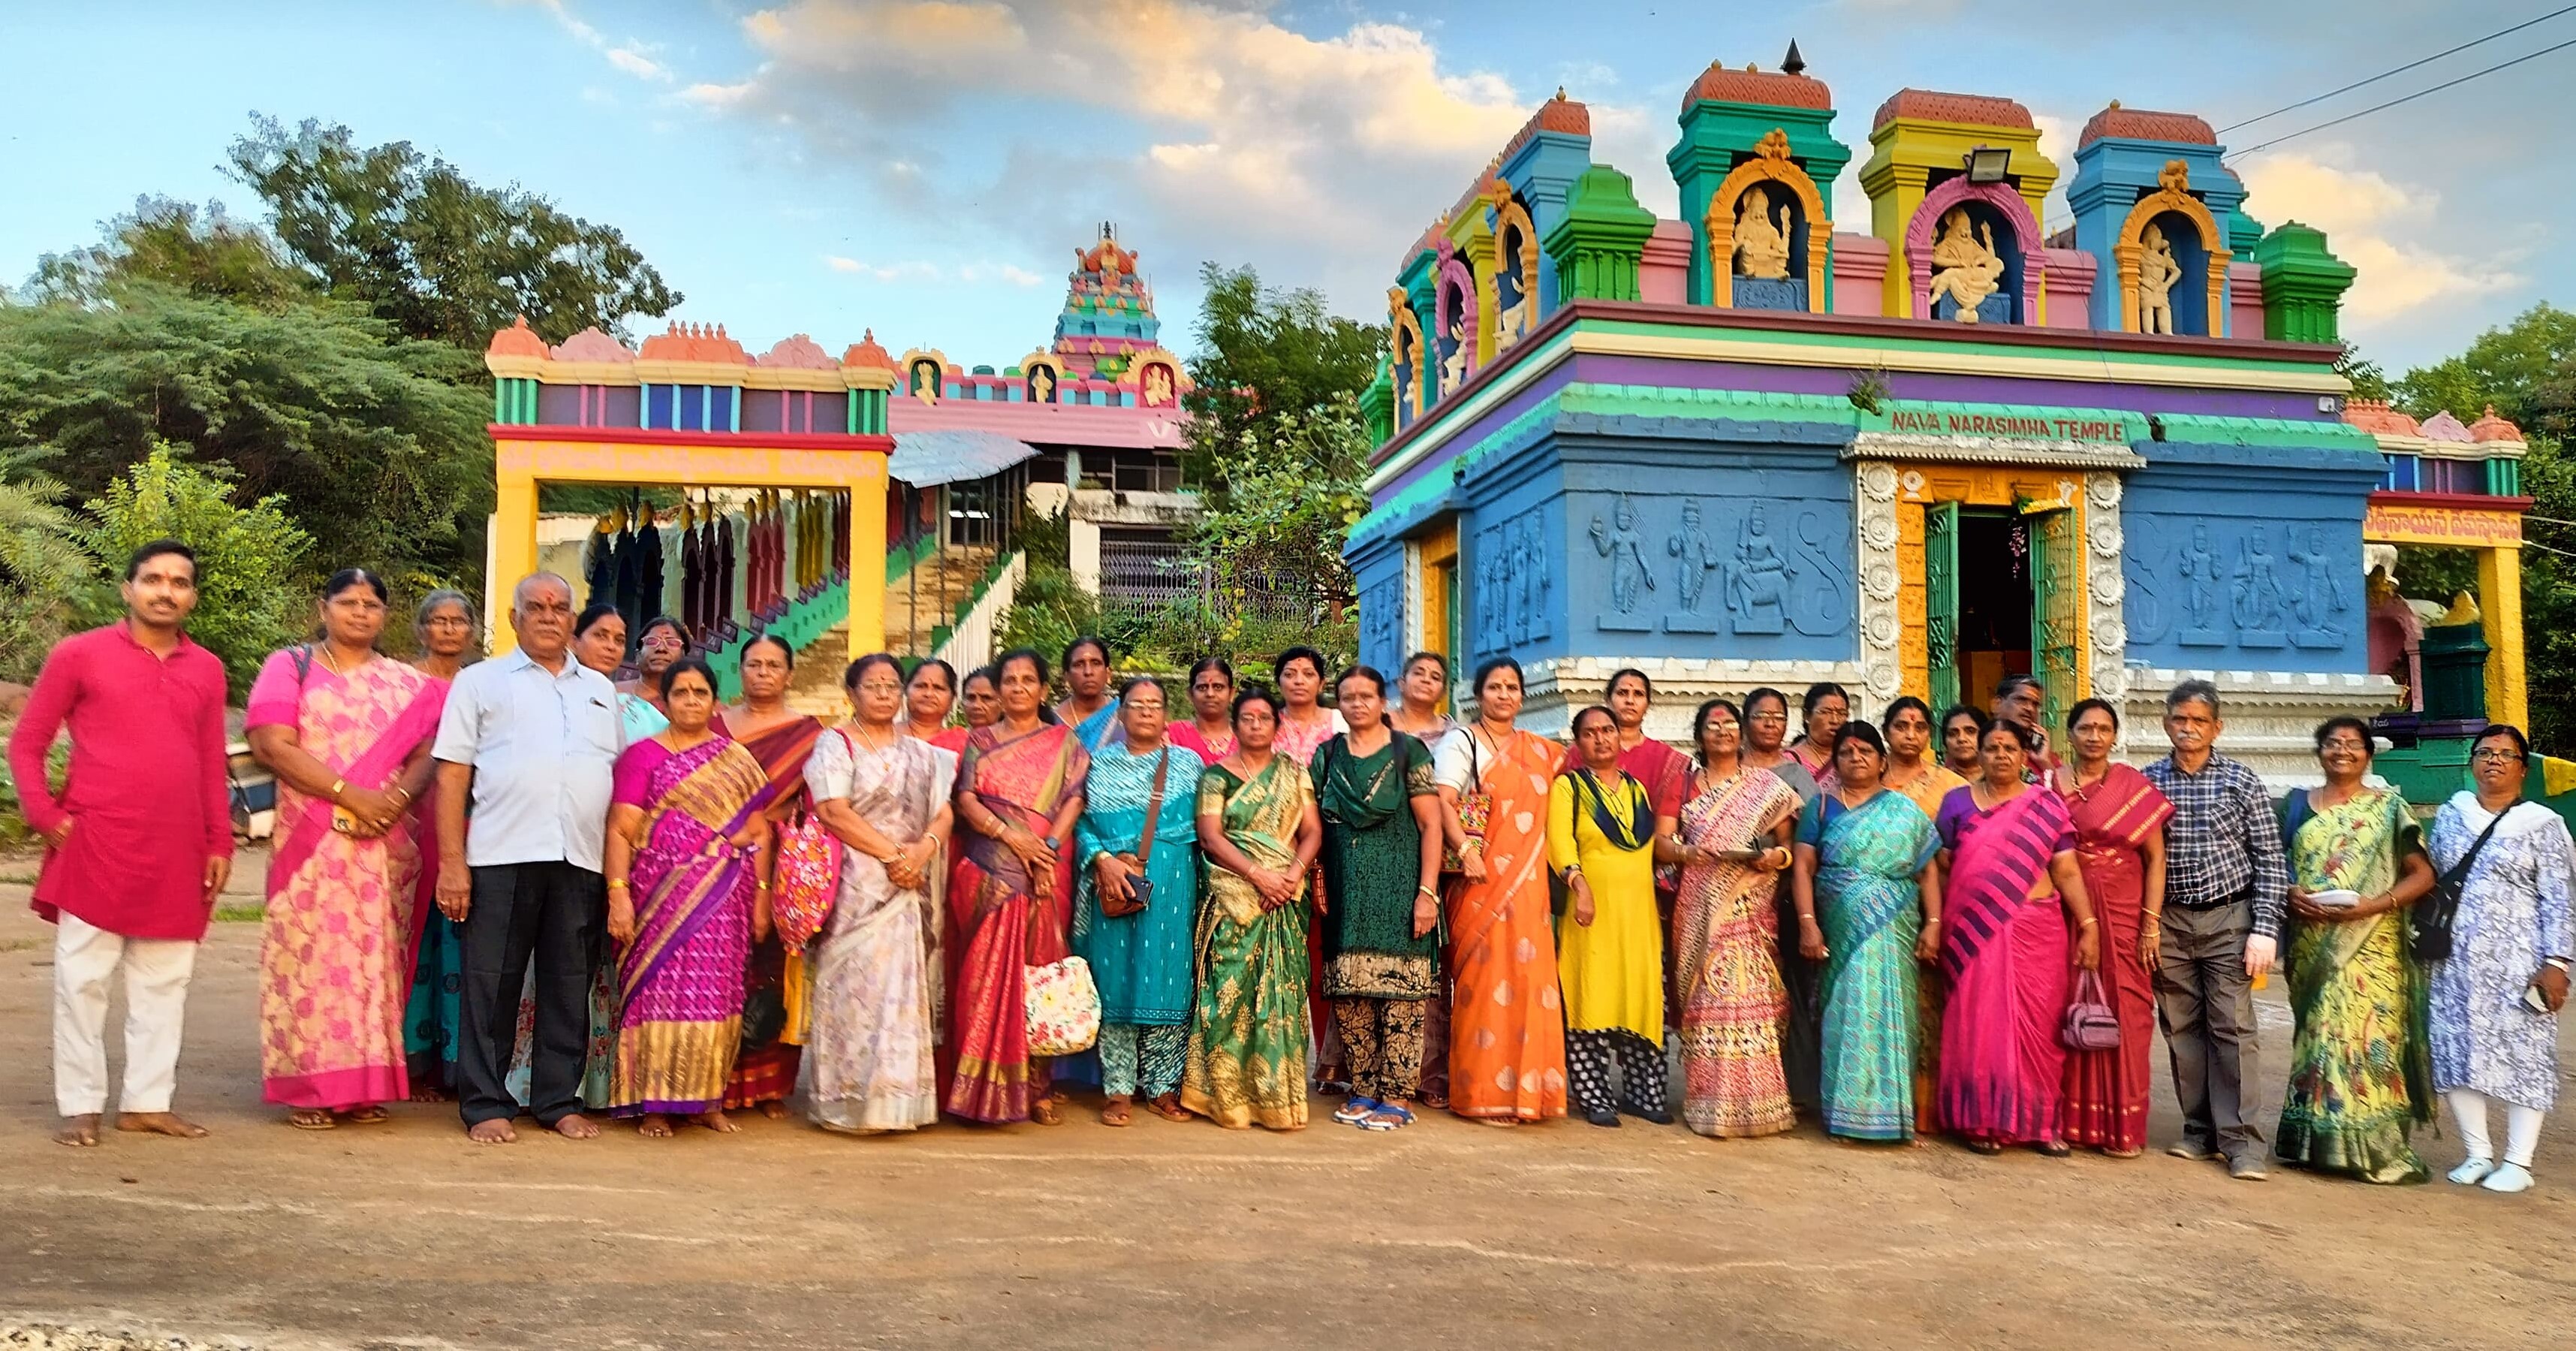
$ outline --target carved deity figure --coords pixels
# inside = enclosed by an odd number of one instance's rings
[[[1480,553],[1477,607],[1480,617],[1478,632],[1483,651],[1500,650],[1508,646],[1512,604],[1513,546],[1501,529],[1484,533]]]
[[[1144,393],[1148,406],[1160,407],[1170,403],[1173,395],[1173,384],[1169,372],[1164,366],[1158,364],[1147,367],[1144,382]]]
[[[939,373],[935,363],[925,361],[914,365],[915,380],[913,392],[923,403],[935,403],[939,393]]]
[[[1657,588],[1649,566],[1643,558],[1643,536],[1636,526],[1636,517],[1632,501],[1623,493],[1614,507],[1613,524],[1607,526],[1598,514],[1591,521],[1590,534],[1598,553],[1610,561],[1612,603],[1623,614],[1633,612],[1640,598],[1639,585],[1650,591]]]
[[[1685,499],[1679,528],[1667,538],[1667,553],[1679,559],[1677,586],[1681,609],[1686,613],[1697,615],[1706,586],[1708,573],[1723,566],[1717,547],[1704,529],[1700,503],[1695,499]]]
[[[1512,263],[1499,279],[1511,283],[1517,294],[1516,302],[1500,309],[1497,314],[1496,351],[1507,350],[1528,333],[1534,318],[1534,278],[1524,274],[1519,262],[1519,231],[1515,228],[1505,234],[1505,256]]]
[[[1773,223],[1768,192],[1761,185],[1747,187],[1739,200],[1739,209],[1734,228],[1734,272],[1738,277],[1784,281],[1789,276],[1790,246],[1783,229]]]
[[[1439,393],[1444,398],[1454,391],[1464,380],[1470,352],[1470,342],[1464,326],[1463,309],[1453,315],[1448,331],[1452,347],[1450,354],[1440,363]]]
[[[2213,630],[2219,622],[2219,591],[2223,578],[2221,561],[2211,544],[2206,523],[2194,523],[2191,544],[2182,552],[2180,571],[2185,584],[2184,602],[2188,615],[2188,628],[2195,630]]]
[[[2005,265],[1994,249],[1991,227],[1972,221],[1965,207],[1953,207],[1943,216],[1930,260],[1933,270],[1926,297],[1927,305],[1935,304],[1946,295],[1954,302],[1954,320],[1963,323],[1979,323],[1978,305],[1999,290]]]
[[[2351,608],[2347,582],[2329,553],[2322,528],[2310,526],[2303,541],[2294,527],[2290,532],[2288,558],[2302,569],[2300,590],[2291,598],[2291,607],[2301,628],[2313,632],[2331,632],[2332,617]]]
[[[1738,633],[1778,633],[1784,630],[1789,584],[1796,574],[1777,551],[1776,544],[1767,533],[1767,521],[1762,505],[1754,504],[1739,535],[1735,564],[1728,581],[1728,609],[1743,616],[1735,626]]]
[[[1048,367],[1038,365],[1031,374],[1031,387],[1035,403],[1052,403],[1055,390],[1054,376]]]
[[[1514,636],[1517,641],[1546,635],[1545,597],[1550,585],[1547,554],[1543,544],[1542,522],[1538,513],[1532,512],[1522,518],[1518,528],[1514,567],[1519,586],[1520,613],[1515,623]]]
[[[2240,547],[2240,562],[2235,572],[2234,617],[2239,630],[2262,631],[2274,630],[2284,607],[2284,598],[2276,572],[2276,564],[2269,550],[2267,532],[2257,525]]]
[[[2174,257],[2171,244],[2158,225],[2149,222],[2142,231],[2138,284],[2140,332],[2171,335],[2174,331],[2170,292],[2182,278],[2183,270]]]

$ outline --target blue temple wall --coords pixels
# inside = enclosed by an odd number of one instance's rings
[[[2189,670],[2248,670],[2362,674],[2368,671],[2361,521],[2384,467],[2377,453],[2315,446],[2250,446],[2168,442],[2137,443],[2150,464],[2128,476],[2122,501],[2125,649],[2129,663]]]

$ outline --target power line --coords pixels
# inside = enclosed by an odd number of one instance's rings
[[[2575,38],[2440,84],[2240,150],[2230,152],[2236,156],[2249,155],[2296,138],[2320,131],[2439,92],[2576,45]]]
[[[2576,3],[2555,11],[2349,84],[2336,89],[2219,129],[2221,134],[2326,100],[2430,63],[2571,12],[2576,12]]]

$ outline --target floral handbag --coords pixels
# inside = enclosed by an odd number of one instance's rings
[[[1492,793],[1482,787],[1480,745],[1473,730],[1467,728],[1471,755],[1471,782],[1474,786],[1459,793],[1457,812],[1463,834],[1469,839],[1482,842],[1486,837],[1492,806]],[[1461,874],[1464,870],[1460,853],[1444,844],[1440,868],[1442,874]]]
[[[787,954],[799,954],[827,924],[837,897],[844,845],[823,826],[816,811],[807,810],[783,824],[773,878],[773,923]]]
[[[1024,1000],[1029,1056],[1050,1057],[1074,1054],[1093,1047],[1101,1027],[1102,1004],[1086,960],[1075,955],[1043,966],[1026,966]]]

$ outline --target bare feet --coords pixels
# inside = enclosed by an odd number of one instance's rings
[[[675,1134],[666,1116],[658,1113],[651,1113],[642,1117],[638,1129],[639,1136],[646,1138],[668,1138]]]
[[[514,1126],[508,1118],[495,1118],[472,1124],[468,1130],[468,1139],[477,1144],[514,1143],[517,1138]]]
[[[695,1118],[698,1124],[718,1133],[736,1133],[739,1129],[726,1115],[720,1107],[697,1114]],[[773,1114],[766,1109],[780,1104],[763,1104],[764,1114],[776,1119],[785,1116],[783,1109]]]
[[[173,1113],[165,1111],[144,1113],[120,1112],[116,1127],[119,1131],[158,1134],[177,1138],[190,1139],[203,1138],[209,1134],[208,1130]]]
[[[790,1114],[787,1104],[782,1100],[765,1100],[757,1104],[757,1110],[766,1118],[772,1120],[786,1120]]]
[[[101,1113],[73,1115],[63,1119],[63,1124],[53,1137],[56,1143],[73,1147],[96,1147],[100,1142]]]
[[[566,1114],[553,1123],[551,1129],[568,1139],[585,1140],[597,1137],[601,1133],[598,1126],[577,1111]]]

